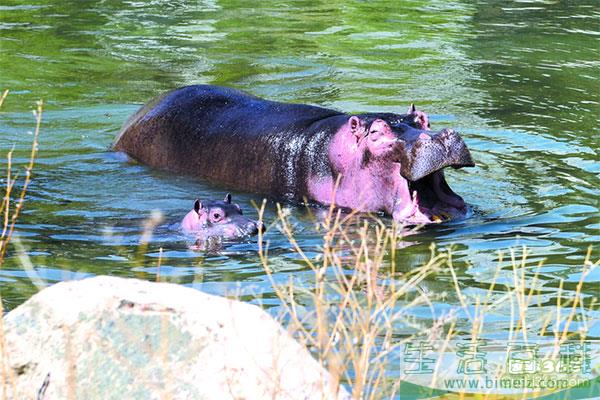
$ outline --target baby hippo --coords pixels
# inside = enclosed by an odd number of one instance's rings
[[[239,205],[231,203],[231,194],[227,193],[223,201],[206,201],[202,202],[198,199],[195,200],[194,207],[184,218],[181,223],[181,227],[184,233],[193,234],[200,238],[216,237],[220,237],[224,239],[240,239],[248,236],[257,234],[263,223],[244,216]]]

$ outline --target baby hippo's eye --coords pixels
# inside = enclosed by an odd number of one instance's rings
[[[216,223],[222,221],[225,216],[225,213],[220,209],[215,209],[210,211],[209,217],[211,222]]]

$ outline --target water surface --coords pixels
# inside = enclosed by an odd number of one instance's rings
[[[238,293],[245,300],[275,307],[278,302],[258,260],[256,240],[235,244],[217,252],[196,252],[172,226],[192,207],[195,197],[221,199],[227,190],[185,176],[175,176],[124,161],[108,149],[123,122],[142,104],[165,90],[196,83],[227,85],[275,100],[308,103],[351,112],[403,112],[412,101],[431,115],[432,128],[452,127],[461,131],[478,165],[473,169],[447,172],[452,186],[473,208],[473,217],[429,228],[412,237],[398,258],[398,270],[407,271],[428,261],[432,242],[442,249],[452,245],[460,284],[471,301],[493,279],[499,252],[528,246],[530,256],[524,268],[531,277],[542,259],[540,278],[542,285],[539,314],[556,302],[560,280],[564,281],[563,299],[573,295],[588,247],[598,242],[600,224],[598,211],[600,114],[600,10],[596,1],[557,2],[431,1],[384,2],[306,1],[266,1],[255,4],[242,1],[166,2],[107,1],[6,1],[0,7],[0,86],[12,90],[0,114],[0,148],[4,153],[16,145],[15,157],[20,166],[25,162],[34,122],[30,110],[38,98],[45,102],[39,157],[18,232],[37,273],[49,283],[101,274],[156,280],[159,248],[163,248],[161,278],[217,294]],[[37,291],[12,249],[0,273],[0,287],[5,311],[22,303]],[[283,234],[273,228],[267,236],[278,282],[309,277],[309,272],[290,247]],[[291,207],[300,246],[310,252],[318,252],[323,241],[308,212]],[[597,304],[600,274],[589,274],[584,290],[585,307],[591,320],[590,336],[600,337]],[[425,323],[460,306],[454,295],[434,303],[434,311],[416,308],[414,316]],[[155,209],[165,216],[147,247],[139,246],[144,224]],[[453,293],[452,277],[440,275],[422,284],[424,291]],[[508,305],[492,315],[494,333],[500,336],[508,330]],[[233,192],[234,200],[251,214],[259,196]],[[511,285],[512,273],[506,260],[496,290],[498,296]],[[468,320],[461,316],[457,330],[470,331]],[[267,218],[274,219],[275,204],[267,204]]]

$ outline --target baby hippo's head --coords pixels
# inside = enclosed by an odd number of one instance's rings
[[[214,237],[220,237],[224,239],[240,239],[248,236],[257,234],[263,223],[244,216],[239,205],[231,203],[231,194],[227,193],[223,201],[205,201],[195,200],[194,207],[184,218],[181,223],[181,227],[184,233],[193,234],[203,238]]]

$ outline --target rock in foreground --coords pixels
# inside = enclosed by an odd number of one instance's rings
[[[111,277],[97,277],[83,280],[59,283],[42,291],[4,317],[5,345],[9,368],[3,382],[10,394],[9,398],[76,399],[328,399],[349,397],[343,389],[338,390],[331,376],[275,321],[259,307],[211,295],[177,285]]]

